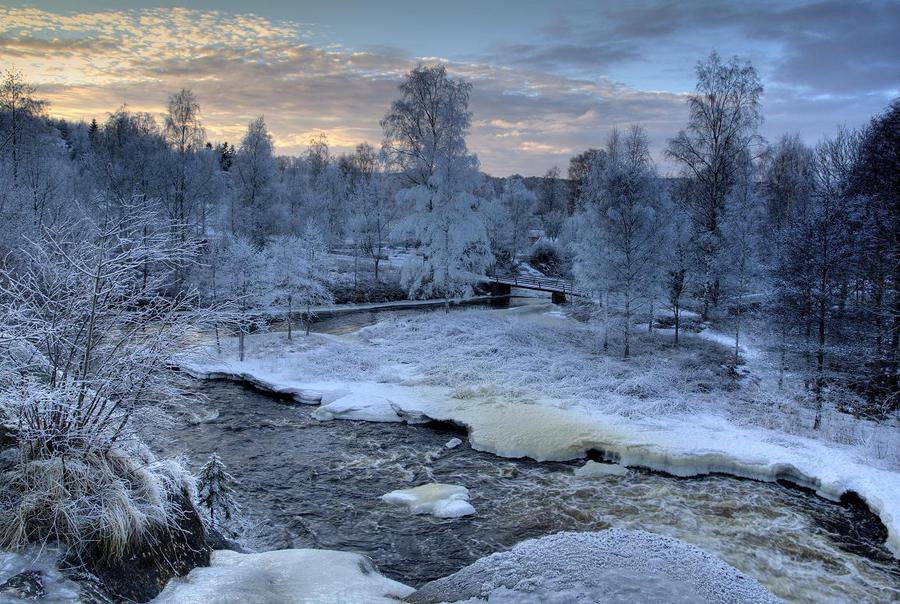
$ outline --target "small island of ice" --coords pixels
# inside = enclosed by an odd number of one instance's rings
[[[405,506],[412,514],[430,514],[438,518],[455,518],[475,514],[476,510],[469,502],[469,493],[467,487],[438,483],[431,483],[408,489],[402,489],[389,492],[381,497],[384,502],[395,505]]]
[[[696,547],[675,539],[637,530],[613,529],[594,533],[560,533],[520,543],[511,550],[482,558],[452,575],[427,583],[405,601],[417,604],[453,603],[530,604],[556,603],[589,604],[597,602],[612,604],[644,602],[693,603],[698,602],[732,604],[748,602],[772,604],[781,602],[757,581]]]

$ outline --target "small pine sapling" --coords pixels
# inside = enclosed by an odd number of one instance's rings
[[[236,481],[217,454],[213,453],[200,471],[198,479],[198,497],[200,505],[206,509],[208,514],[211,528],[216,529],[216,511],[220,512],[223,520],[228,521],[239,513],[239,507],[234,496],[234,487]]]

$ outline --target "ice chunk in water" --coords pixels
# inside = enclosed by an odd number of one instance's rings
[[[444,446],[448,449],[453,449],[459,446],[463,442],[461,439],[454,437],[449,440]]]
[[[573,472],[575,476],[583,478],[594,478],[608,476],[625,476],[628,472],[627,468],[617,464],[601,463],[589,460],[582,467],[578,468]]]
[[[430,514],[439,518],[455,518],[475,514],[476,510],[469,502],[469,493],[467,488],[462,486],[438,483],[430,483],[413,488],[396,490],[381,496],[382,500],[389,504],[404,506],[413,514]]]

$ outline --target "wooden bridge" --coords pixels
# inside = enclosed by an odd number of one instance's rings
[[[513,287],[541,291],[550,292],[553,303],[562,303],[566,301],[566,296],[579,297],[587,297],[587,293],[577,290],[572,281],[547,277],[539,277],[516,275],[497,275],[486,278],[486,282],[490,285],[491,296],[509,296]]]

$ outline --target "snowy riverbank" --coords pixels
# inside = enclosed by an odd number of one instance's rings
[[[237,362],[228,342],[223,353],[181,360],[184,369],[197,377],[225,377],[247,381],[267,390],[289,395],[304,403],[320,403],[319,419],[343,418],[376,421],[420,421],[426,418],[452,421],[467,427],[472,447],[507,457],[527,456],[539,460],[575,459],[594,449],[626,466],[640,466],[685,477],[715,472],[768,481],[787,479],[834,500],[851,491],[862,497],[888,528],[888,548],[900,556],[900,476],[889,459],[879,458],[863,445],[838,444],[739,421],[743,406],[771,400],[764,366],[756,360],[747,369],[752,376],[736,386],[719,373],[719,362],[729,351],[703,338],[689,338],[677,355],[655,358],[650,347],[627,363],[595,353],[595,337],[587,326],[536,308],[505,311],[472,310],[385,321],[347,336],[314,335],[285,342],[283,334],[263,334],[249,339],[249,360]]]

